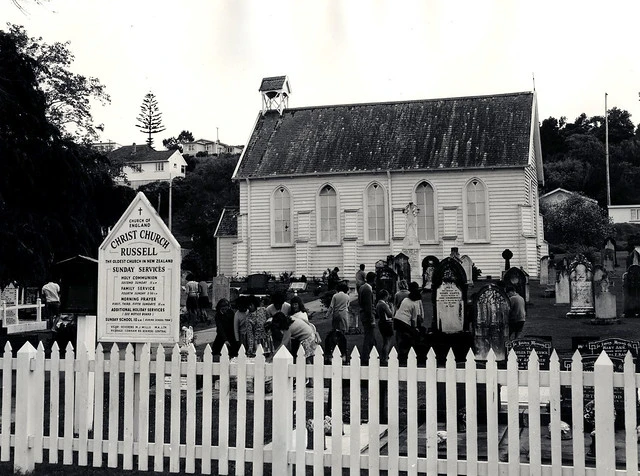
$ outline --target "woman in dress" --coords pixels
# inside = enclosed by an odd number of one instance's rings
[[[247,355],[250,357],[255,357],[259,345],[262,345],[264,355],[270,355],[272,351],[272,341],[266,329],[266,323],[269,316],[263,304],[261,299],[256,296],[252,295],[249,298],[249,304],[248,309],[249,313],[247,319]]]
[[[383,339],[381,357],[380,355],[381,364],[386,365],[392,345],[392,339],[394,334],[392,322],[393,320],[393,315],[392,304],[389,303],[390,295],[387,290],[382,289],[378,294],[378,301],[376,305],[376,315],[378,322],[379,329]]]
[[[295,320],[297,319],[301,319],[309,323],[309,319],[307,311],[302,300],[299,296],[295,296],[290,300],[290,304],[289,317]]]

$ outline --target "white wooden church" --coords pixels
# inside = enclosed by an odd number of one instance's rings
[[[505,265],[500,253],[507,247],[515,254],[510,264],[521,267],[532,276],[537,276],[539,259],[548,252],[538,207],[538,190],[544,182],[536,94],[531,92],[410,101],[289,108],[290,85],[287,76],[264,78],[261,84],[262,108],[233,176],[240,186],[240,204],[231,256],[219,273],[244,276],[252,273],[293,271],[296,276],[319,276],[328,268],[339,267],[341,276],[352,280],[360,262],[372,271],[376,261],[401,251],[405,230],[405,216],[402,212],[409,202],[417,203],[420,260],[428,255],[447,257],[452,247],[458,247],[461,255],[468,254],[485,275],[498,275]]]

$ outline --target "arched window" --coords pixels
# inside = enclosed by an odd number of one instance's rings
[[[434,191],[432,186],[426,182],[422,182],[417,187],[415,192],[416,196],[416,204],[419,210],[417,220],[418,239],[423,242],[436,240],[435,219],[435,214]]]
[[[486,187],[479,179],[473,179],[467,183],[464,194],[465,202],[465,241],[488,241],[488,201]]]
[[[338,212],[337,193],[330,185],[326,185],[320,190],[318,201],[318,214],[319,218],[318,229],[319,233],[318,242],[321,244],[335,244],[339,242],[338,234]]]
[[[365,230],[367,242],[377,242],[384,243],[387,239],[386,233],[387,227],[387,210],[385,202],[385,192],[381,185],[377,183],[373,183],[366,189],[366,215]]]
[[[288,245],[292,244],[292,214],[291,197],[289,191],[283,187],[278,187],[273,195],[272,206],[272,243],[275,245]]]

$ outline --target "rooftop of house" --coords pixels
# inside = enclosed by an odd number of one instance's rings
[[[527,166],[529,159],[530,138],[535,100],[532,91],[508,94],[395,102],[339,105],[285,109],[281,115],[276,111],[269,111],[259,116],[234,177],[243,178],[347,172]]]
[[[158,162],[168,160],[177,150],[168,150],[158,151],[146,144],[137,145],[137,143],[129,146],[124,146],[114,150],[109,153],[109,157],[125,163]]]

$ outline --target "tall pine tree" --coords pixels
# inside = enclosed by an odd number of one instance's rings
[[[162,115],[159,110],[157,101],[155,95],[150,92],[145,95],[141,108],[141,111],[137,118],[139,124],[135,124],[143,133],[148,134],[147,143],[151,148],[153,142],[152,134],[158,133],[164,131],[165,128],[162,124]]]

